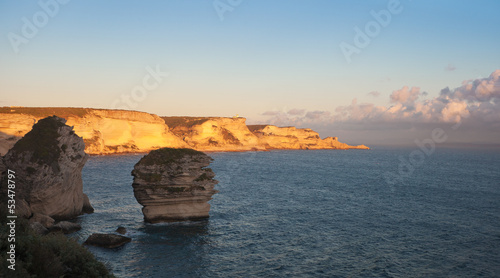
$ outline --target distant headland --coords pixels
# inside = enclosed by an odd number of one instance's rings
[[[66,119],[69,126],[74,126],[75,133],[84,138],[85,146],[85,152],[93,155],[128,153],[142,153],[163,147],[180,148],[191,148],[201,151],[262,151],[280,149],[370,149],[365,145],[352,146],[338,141],[337,137],[329,137],[321,139],[318,133],[308,128],[280,127],[269,125],[246,125],[246,119],[241,117],[161,117],[154,114],[135,111],[82,108],[36,107],[0,107],[0,155],[4,155],[20,138],[30,131],[34,123],[43,118],[54,115]]]

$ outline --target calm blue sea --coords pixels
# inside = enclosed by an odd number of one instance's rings
[[[117,277],[500,277],[500,151],[440,149],[429,155],[409,156],[416,148],[376,148],[367,151],[355,150],[325,150],[225,153],[210,153],[214,160],[211,167],[220,183],[215,187],[220,191],[211,201],[210,220],[195,222],[145,225],[140,206],[133,196],[131,169],[143,155],[95,156],[90,158],[83,171],[84,189],[95,209],[95,213],[78,217],[83,229],[76,235],[83,241],[94,232],[113,232],[119,226],[126,227],[132,242],[118,249],[112,250],[88,247],[98,258],[108,264]]]

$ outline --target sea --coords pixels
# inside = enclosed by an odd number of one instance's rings
[[[117,277],[500,277],[500,151],[441,148],[421,150],[417,146],[405,148],[374,147],[370,150],[281,150],[265,152],[245,152],[207,153],[214,159],[210,166],[216,174],[218,192],[211,201],[210,218],[202,221],[150,224],[144,222],[140,204],[136,200],[133,193],[131,170],[144,154],[138,154],[90,157],[83,170],[84,191],[89,197],[96,212],[80,216],[76,221],[84,228],[71,236],[82,242],[92,233],[114,233],[119,226],[125,227],[132,242],[115,249],[105,249],[91,246],[87,247],[99,260],[104,262]]]

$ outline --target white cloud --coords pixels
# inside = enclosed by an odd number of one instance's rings
[[[439,96],[431,99],[421,99],[426,93],[420,91],[420,87],[412,87],[406,86],[392,92],[390,99],[391,107],[379,106],[369,103],[359,103],[355,98],[350,105],[337,107],[333,113],[326,111],[307,111],[303,109],[292,109],[287,112],[269,111],[263,114],[271,116],[271,123],[279,125],[298,125],[303,124],[328,125],[334,123],[343,123],[363,125],[408,123],[417,124],[456,123],[465,121],[475,125],[489,125],[496,128],[500,127],[500,68],[486,78],[465,81],[460,87],[452,90],[446,88],[441,91]]]
[[[408,104],[412,104],[419,98],[420,94],[420,88],[416,87],[412,87],[410,90],[408,86],[404,86],[402,89],[394,91],[393,92],[390,97],[391,98],[391,102],[396,103]]]
[[[304,114],[306,110],[304,109],[292,109],[288,111],[288,114],[293,115],[302,115]]]

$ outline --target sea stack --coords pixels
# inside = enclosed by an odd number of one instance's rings
[[[132,174],[134,178],[133,185],[135,198],[143,207],[144,220],[151,223],[195,220],[208,218],[210,206],[208,202],[216,192],[213,186],[219,182],[213,179],[215,175],[210,168],[206,168],[213,159],[204,153],[191,149],[163,148],[152,151],[141,159],[134,167]]]
[[[83,192],[81,171],[89,156],[84,152],[85,145],[82,138],[75,134],[72,127],[66,125],[66,120],[55,116],[51,116],[38,121],[28,133],[14,145],[3,158],[5,166],[2,172],[2,193],[7,190],[7,169],[15,174],[9,178],[9,183],[15,182],[16,214],[40,223],[45,226],[52,226],[54,220],[64,220],[73,218],[85,212],[89,213],[93,211],[88,198]]]

